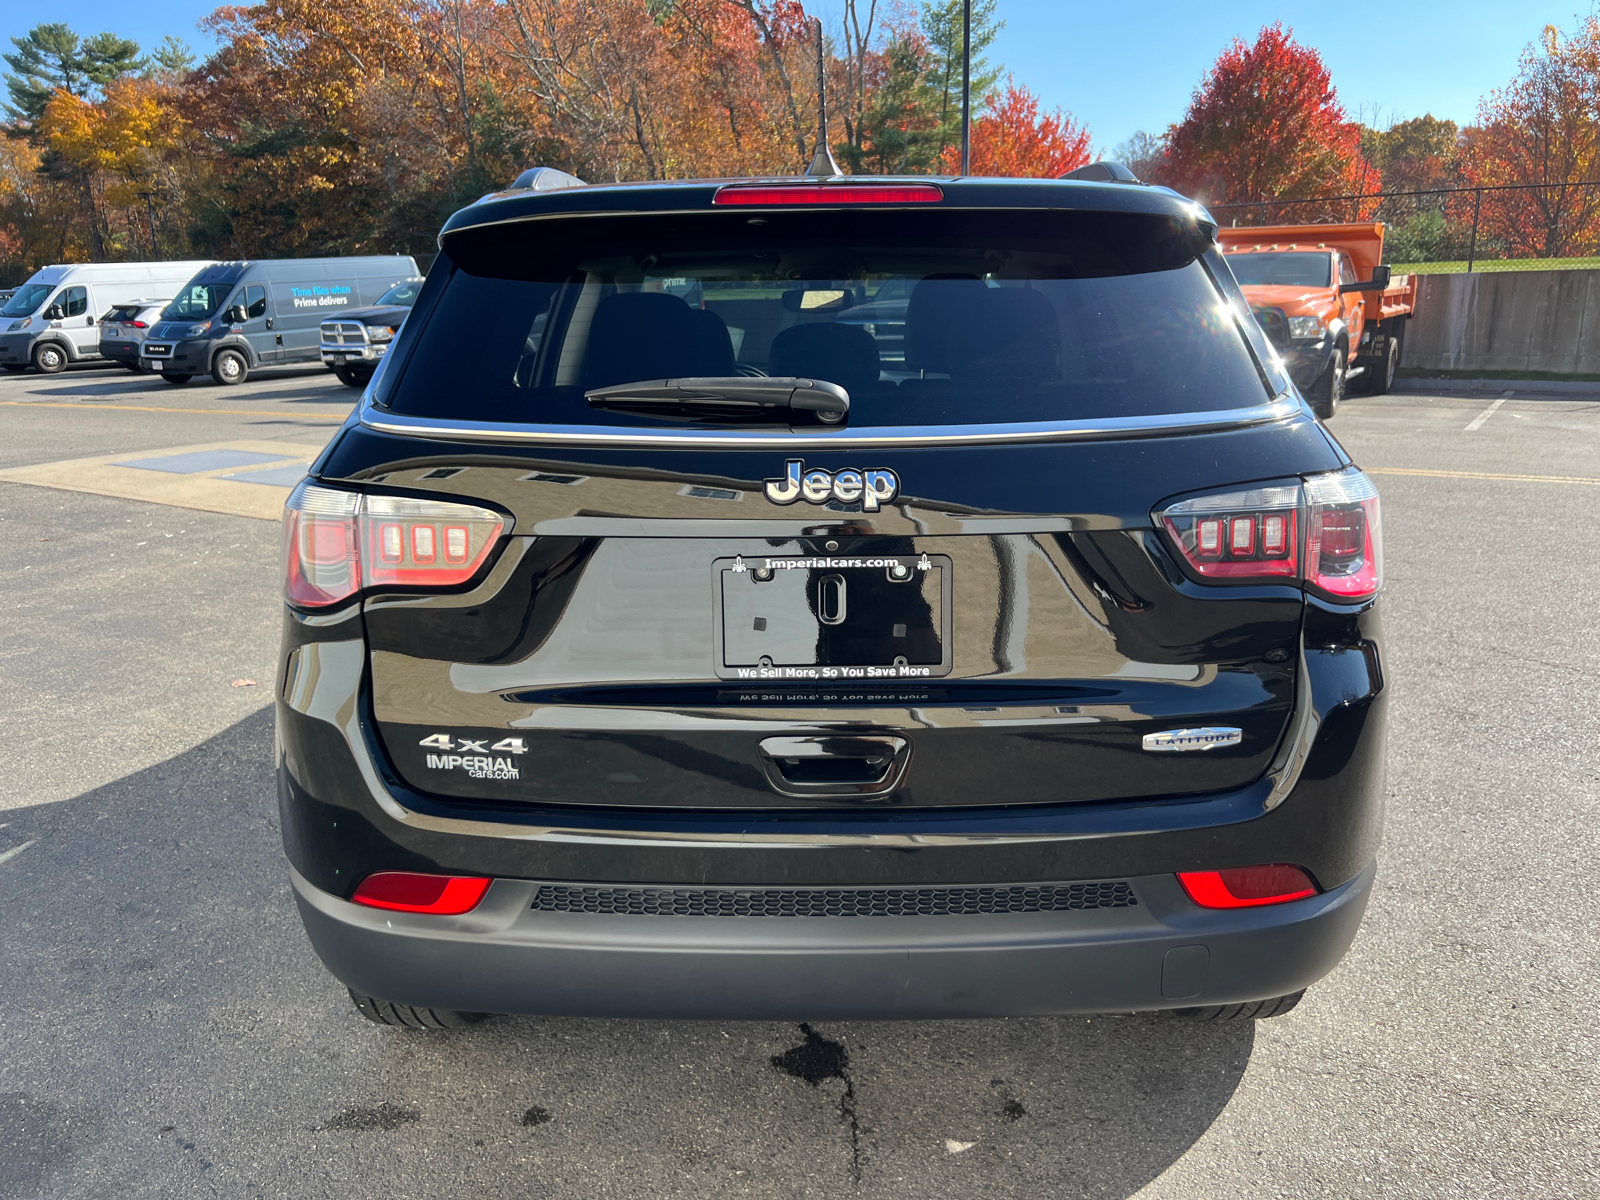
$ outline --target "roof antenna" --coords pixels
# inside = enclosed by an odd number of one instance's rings
[[[805,173],[806,177],[835,177],[844,174],[830,153],[826,101],[825,66],[823,27],[820,18],[815,18],[817,49],[816,55],[818,118],[818,134],[815,152],[810,165]]]

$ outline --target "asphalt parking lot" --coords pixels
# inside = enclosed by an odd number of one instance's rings
[[[270,695],[278,630],[278,525],[268,518],[287,477],[335,428],[356,395],[320,371],[263,375],[234,390],[81,369],[0,380],[0,729],[9,770],[0,788],[0,1200],[28,1197],[835,1197],[1600,1197],[1599,893],[1589,880],[1600,821],[1593,529],[1600,527],[1600,396],[1408,394],[1348,400],[1331,427],[1382,488],[1387,542],[1387,663],[1391,684],[1390,807],[1377,891],[1354,951],[1290,1016],[1258,1024],[1195,1026],[1151,1017],[910,1023],[678,1023],[500,1017],[470,1031],[422,1035],[367,1025],[315,959],[290,900],[272,788]],[[135,470],[101,461],[137,453],[168,465]]]

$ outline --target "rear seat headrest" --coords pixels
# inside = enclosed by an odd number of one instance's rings
[[[840,385],[848,391],[862,390],[878,382],[880,370],[877,344],[874,338],[858,325],[830,323],[813,323],[793,326],[779,333],[773,340],[768,364],[771,375],[819,378]]]

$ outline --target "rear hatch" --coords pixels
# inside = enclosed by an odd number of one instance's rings
[[[626,203],[627,212],[458,216],[362,417],[325,459],[301,525],[347,521],[352,575],[343,585],[309,559],[301,566],[308,608],[363,586],[373,735],[404,784],[448,803],[748,809],[1005,805],[1169,797],[1239,788],[1264,774],[1294,710],[1303,602],[1303,474],[1341,469],[1345,460],[1295,403],[1192,207],[1146,192],[1132,211],[1095,211],[1104,187],[1041,185],[1053,207],[998,205],[999,190],[948,184],[935,202],[726,205],[705,185]],[[849,314],[878,302],[904,316],[882,334]],[[1211,561],[1198,540],[1221,528],[1224,547]]]

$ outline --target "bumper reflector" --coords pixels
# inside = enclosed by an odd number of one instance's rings
[[[1284,903],[1315,895],[1319,890],[1306,872],[1299,867],[1283,864],[1268,865],[1220,870],[1178,873],[1179,882],[1192,900],[1201,907],[1217,909],[1244,908]]]
[[[481,900],[492,880],[484,877],[462,877],[394,871],[370,874],[358,887],[352,899],[356,903],[376,908],[398,911],[439,915],[459,915],[471,911]]]

